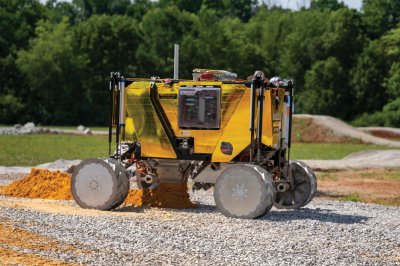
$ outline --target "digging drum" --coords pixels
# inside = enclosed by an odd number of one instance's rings
[[[217,207],[221,213],[229,217],[253,219],[260,217],[266,214],[270,210],[273,205],[275,196],[275,190],[273,182],[269,173],[264,169],[259,166],[244,164],[242,165],[235,165],[224,170],[218,178],[214,188],[214,196]]]
[[[71,180],[71,192],[78,205],[84,208],[103,210],[109,210],[118,207],[127,197],[129,190],[129,179],[124,168],[119,163],[119,162],[112,159],[100,160],[102,159],[88,159],[81,162],[74,170]]]

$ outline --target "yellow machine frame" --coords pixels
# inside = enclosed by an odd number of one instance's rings
[[[167,81],[158,79],[154,80],[142,80],[128,79],[129,84],[124,92],[125,108],[125,130],[121,131],[121,140],[128,142],[141,142],[141,156],[152,158],[163,158],[178,159],[177,155],[158,116],[151,98],[151,88],[156,86],[156,96],[169,123],[175,137],[191,137],[195,140],[193,154],[211,154],[211,162],[229,162],[249,146],[251,137],[249,127],[251,91],[247,82],[197,81]],[[215,130],[203,129],[183,129],[178,127],[178,91],[180,87],[199,86],[219,87],[221,91],[220,104],[221,111],[220,128]],[[262,143],[272,149],[280,147],[286,143],[280,136],[285,130],[287,116],[284,101],[286,88],[267,88],[264,94],[265,98],[264,103],[262,130]],[[222,142],[232,143],[233,149],[232,154],[224,154],[220,149]]]

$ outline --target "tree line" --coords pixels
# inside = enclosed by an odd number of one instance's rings
[[[294,78],[296,101],[296,113],[326,114],[335,116],[358,125],[369,125],[400,126],[400,0],[363,0],[362,11],[350,9],[337,0],[312,0],[310,7],[295,11],[274,6],[255,0],[77,0],[70,2],[47,1],[44,5],[37,0],[0,0],[0,124],[21,123],[28,121],[50,125],[71,125],[81,123],[88,125],[107,125],[108,99],[107,81],[111,71],[119,71],[127,77],[171,77],[173,72],[173,47],[175,43],[180,43],[180,77],[190,79],[193,68],[225,69],[239,74],[239,78],[245,78],[257,70],[262,70],[269,77]]]

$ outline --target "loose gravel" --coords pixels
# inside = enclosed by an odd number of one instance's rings
[[[82,215],[77,211],[77,215],[65,215],[58,213],[41,212],[30,209],[6,207],[6,204],[0,204],[0,219],[11,219],[15,226],[57,239],[60,243],[76,247],[77,251],[42,251],[41,255],[60,259],[67,262],[94,265],[129,265],[133,264],[148,265],[315,265],[400,265],[400,208],[361,203],[330,201],[316,199],[305,208],[300,210],[281,210],[273,209],[269,214],[258,220],[244,220],[225,217],[216,210],[212,192],[199,191],[192,195],[192,199],[201,203],[198,209],[186,210],[124,207],[111,212],[100,212],[105,215]],[[0,197],[0,202],[10,201],[14,203],[27,200],[4,197]],[[59,205],[60,210],[68,205],[76,205],[71,201]]]

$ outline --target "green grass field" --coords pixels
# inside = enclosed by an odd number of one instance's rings
[[[87,136],[65,135],[47,134],[49,135],[4,135],[0,136],[0,165],[7,166],[32,166],[43,163],[54,161],[61,158],[66,159],[82,159],[94,157],[104,157],[108,155],[108,141],[106,136]]]
[[[291,159],[301,159],[305,160],[310,159],[319,159],[324,160],[333,159],[340,159],[352,153],[358,152],[360,151],[373,149],[378,150],[396,149],[391,147],[374,145],[364,144],[357,144],[345,143],[341,144],[331,143],[293,143],[291,151]]]
[[[49,134],[47,135],[4,135],[0,136],[0,165],[5,166],[32,166],[48,162],[54,161],[61,158],[66,159],[83,159],[95,157],[104,157],[108,156],[108,142],[106,136],[87,136],[65,135],[55,135]],[[308,143],[296,143],[292,145],[291,155],[291,159],[340,159],[349,154],[369,149],[390,149],[389,147],[363,144],[336,144]]]

